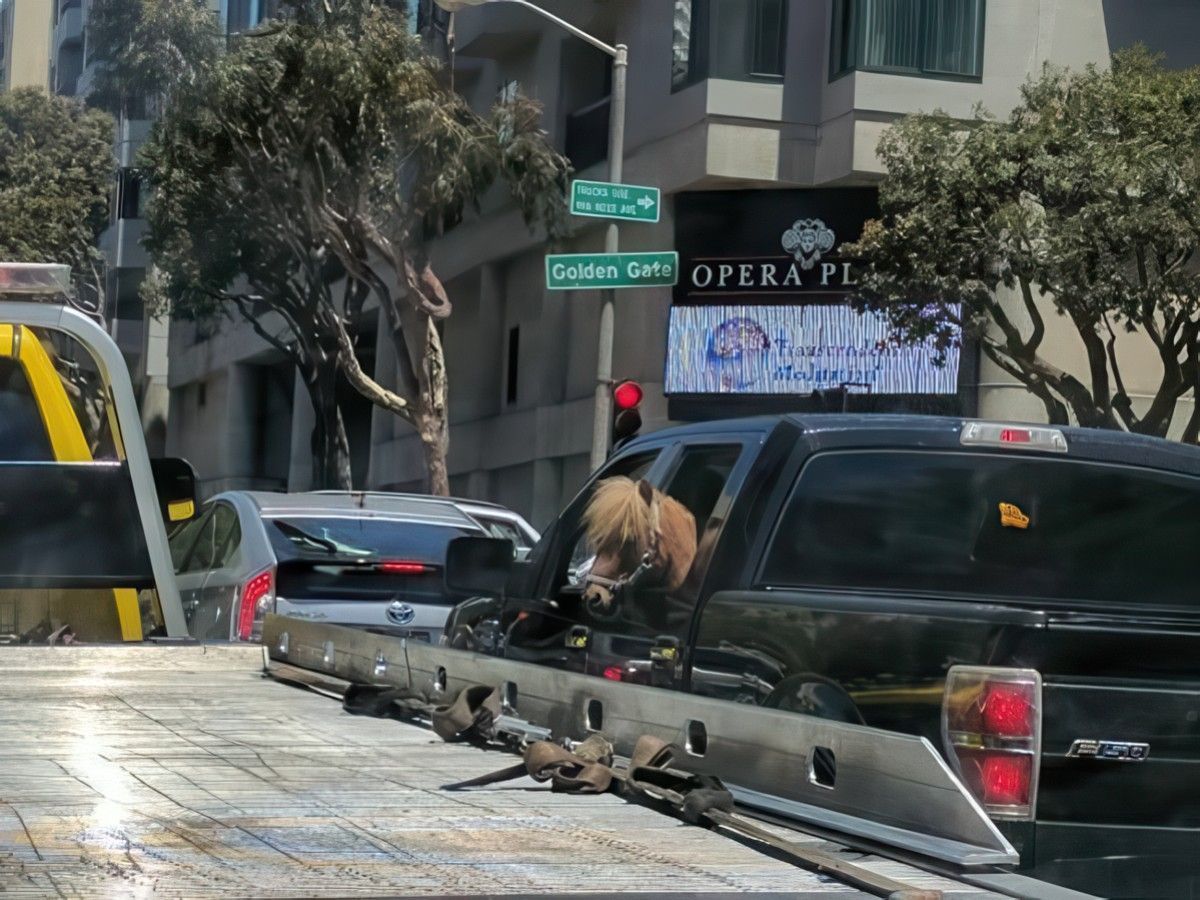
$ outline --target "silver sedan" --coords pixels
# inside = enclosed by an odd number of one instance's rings
[[[370,627],[438,642],[451,605],[461,598],[446,593],[442,572],[447,545],[454,537],[487,533],[481,525],[451,502],[430,497],[412,498],[374,494],[279,493],[230,490],[212,499],[200,515],[170,537],[171,550],[190,634],[201,640],[258,640],[263,619],[268,612],[331,623]]]

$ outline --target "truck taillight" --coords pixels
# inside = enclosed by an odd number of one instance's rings
[[[240,589],[239,594],[237,629],[237,636],[239,640],[249,641],[253,638],[256,624],[261,622],[274,603],[274,569],[268,569],[253,576],[244,583]]]
[[[991,817],[999,819],[1032,819],[1035,814],[1041,743],[1041,678],[1036,670],[992,667],[955,666],[948,670],[942,712],[942,736],[947,758],[966,786],[977,798]]]
[[[988,446],[1008,449],[1068,453],[1068,444],[1065,434],[1059,429],[1040,426],[1010,425],[1001,423],[974,421],[964,423],[960,436],[960,443],[966,446]]]

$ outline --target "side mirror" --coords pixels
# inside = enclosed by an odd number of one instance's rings
[[[453,593],[472,595],[502,596],[515,560],[513,546],[510,540],[486,537],[465,536],[451,540],[448,546],[444,574],[446,588]]]
[[[165,523],[170,524],[186,521],[194,517],[197,509],[197,499],[196,474],[194,468],[186,460],[179,458],[151,459],[151,467],[162,516]]]

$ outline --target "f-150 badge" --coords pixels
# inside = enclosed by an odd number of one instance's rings
[[[1003,502],[999,504],[1000,522],[1003,527],[1008,527],[1022,529],[1028,529],[1030,520],[1028,515],[1024,514],[1016,504]]]
[[[1150,746],[1146,743],[1084,739],[1076,739],[1067,753],[1067,757],[1080,758],[1089,758],[1125,762],[1139,762],[1148,758]]]

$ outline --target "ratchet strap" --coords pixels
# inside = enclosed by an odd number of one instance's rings
[[[613,765],[613,744],[598,732],[570,749],[550,741],[533,742],[524,749],[523,763],[443,787],[447,790],[462,790],[500,783],[528,776],[540,782],[549,782],[553,791],[598,795],[612,790],[630,799],[647,800],[668,806],[687,823],[727,830],[755,842],[764,843],[805,868],[835,876],[860,889],[890,900],[940,900],[942,892],[920,889],[872,871],[822,850],[792,842],[736,814],[733,796],[716,777],[671,769],[675,747],[656,737],[645,734],[638,739],[626,768]]]
[[[442,787],[446,790],[467,790],[528,777],[550,785],[551,791],[590,795],[611,793],[664,807],[690,824],[727,831],[745,840],[765,845],[803,868],[832,876],[868,893],[891,900],[940,900],[942,892],[920,888],[888,877],[822,849],[790,841],[737,813],[732,795],[719,779],[708,775],[682,771],[671,767],[677,751],[673,745],[649,734],[638,738],[627,766],[615,766],[613,742],[598,732],[581,742],[537,740],[524,746],[521,763]],[[503,711],[501,690],[481,684],[464,689],[447,705],[435,705],[414,689],[353,683],[344,690],[343,707],[351,714],[428,719],[436,733],[446,741],[486,744],[499,739],[496,726]]]
[[[450,704],[442,705],[430,704],[421,693],[405,687],[398,688],[366,684],[350,684],[343,693],[343,708],[350,714],[400,718],[424,717],[429,719],[436,734],[447,742],[487,743],[493,735],[495,720],[501,713],[502,703],[499,689],[486,686],[472,686],[461,691]]]

